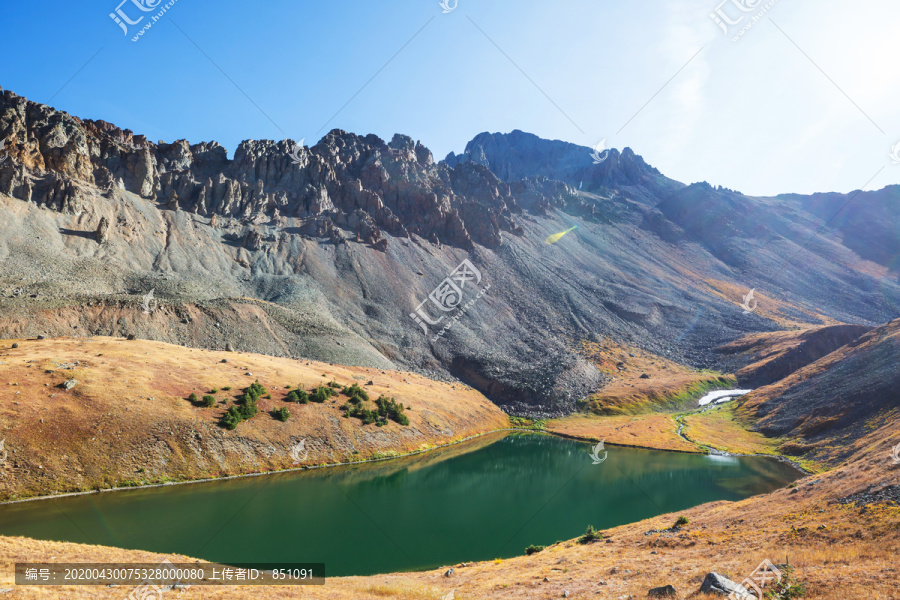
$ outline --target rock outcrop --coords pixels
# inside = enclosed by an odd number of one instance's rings
[[[102,244],[106,243],[109,239],[110,233],[110,225],[109,221],[106,217],[102,217],[99,223],[95,233],[95,238],[98,244]]]
[[[717,573],[712,572],[707,574],[700,588],[700,593],[721,596],[726,596],[740,600],[752,600],[756,597],[749,592],[744,587]]]

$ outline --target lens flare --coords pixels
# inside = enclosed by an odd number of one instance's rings
[[[578,227],[573,225],[573,227],[565,231],[548,236],[545,240],[545,244],[553,244],[560,240],[564,236]]]

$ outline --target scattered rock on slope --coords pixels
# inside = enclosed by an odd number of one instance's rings
[[[700,593],[713,594],[724,596],[728,596],[732,595],[739,600],[753,600],[755,597],[747,591],[744,587],[717,573],[712,572],[707,574],[700,588]]]

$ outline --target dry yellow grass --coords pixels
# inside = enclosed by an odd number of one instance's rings
[[[683,433],[687,438],[697,443],[734,454],[761,454],[776,455],[781,440],[774,438],[768,438],[760,433],[748,430],[736,418],[734,404],[729,402],[701,412],[691,414],[684,417],[685,426]]]
[[[547,421],[546,430],[564,436],[593,441],[603,440],[612,445],[643,447],[652,449],[688,452],[704,452],[701,448],[685,440],[677,435],[678,425],[673,414],[650,414],[630,416],[601,416],[577,414]]]
[[[639,348],[622,344],[610,338],[604,338],[599,342],[581,342],[580,352],[600,370],[612,379],[599,390],[588,397],[589,409],[596,413],[605,415],[634,414],[684,404],[687,390],[710,384],[716,387],[723,387],[724,383],[716,374],[696,370]]]
[[[189,349],[164,343],[110,338],[11,340],[0,343],[0,439],[5,438],[9,458],[0,471],[0,499],[116,486],[128,482],[152,482],[195,479],[282,469],[292,466],[290,449],[302,439],[308,452],[307,465],[366,459],[381,451],[410,452],[510,426],[508,417],[480,393],[464,385],[439,383],[413,374],[247,354]],[[311,388],[334,380],[344,385],[356,383],[367,389],[371,399],[387,394],[408,406],[409,428],[390,422],[383,427],[363,426],[360,420],[342,418],[343,397],[305,405],[283,402],[288,386]],[[219,425],[220,417],[242,389],[258,379],[270,391],[272,398],[259,400],[260,414],[230,432]],[[215,397],[227,403],[201,409],[185,399],[193,392],[201,397],[213,389],[220,390]],[[268,411],[287,406],[293,415],[286,423],[274,419]],[[73,377],[80,383],[69,392],[57,386]]]

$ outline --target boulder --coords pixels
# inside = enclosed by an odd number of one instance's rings
[[[668,585],[659,587],[648,590],[648,597],[653,598],[673,598],[677,596],[677,593],[675,589],[672,585]]]
[[[700,589],[700,593],[713,594],[724,596],[729,596],[741,600],[755,600],[755,596],[742,586],[717,573],[712,572],[707,574]]]
[[[95,239],[98,244],[102,244],[106,243],[109,239],[110,235],[110,222],[106,217],[102,217],[95,232]]]

